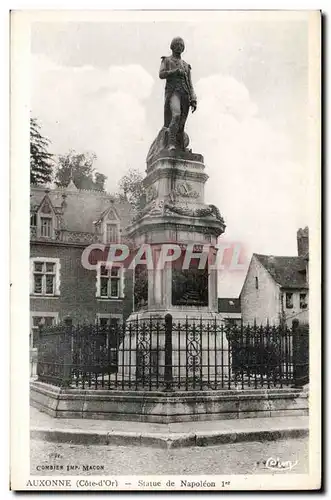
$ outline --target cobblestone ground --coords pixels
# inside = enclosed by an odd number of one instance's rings
[[[255,442],[228,444],[220,446],[198,447],[191,447],[169,450],[148,447],[100,446],[72,445],[32,440],[30,445],[31,469],[31,474],[46,475],[150,475],[166,474],[171,475],[186,474],[255,474],[272,473],[265,465],[266,460],[271,457],[283,461],[298,462],[294,469],[285,473],[308,473],[308,438],[282,440],[271,442]],[[53,471],[49,470],[49,466],[56,466],[63,468]],[[84,471],[83,466],[95,467]],[[276,474],[283,475],[285,471],[277,471]],[[67,470],[68,465],[74,469]]]

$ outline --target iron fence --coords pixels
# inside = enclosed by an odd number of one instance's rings
[[[170,391],[209,390],[243,388],[265,388],[303,385],[308,382],[309,365],[308,360],[309,329],[294,323],[292,329],[285,326],[227,325],[217,320],[212,321],[185,319],[175,321],[169,313],[164,319],[151,318],[144,321],[131,321],[118,326],[82,325],[59,324],[52,327],[40,327],[38,342],[38,358],[37,371],[38,379],[54,385],[87,389]]]

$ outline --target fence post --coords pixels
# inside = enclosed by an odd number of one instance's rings
[[[62,386],[66,387],[70,386],[71,380],[72,358],[72,320],[70,317],[66,317],[64,321],[65,325],[64,337],[63,352],[63,371]]]
[[[309,328],[304,325],[300,325],[298,319],[292,321],[293,364],[293,381],[295,386],[303,386],[309,382]]]
[[[169,392],[172,388],[172,315],[168,313],[165,317],[165,372],[164,370],[165,390]]]

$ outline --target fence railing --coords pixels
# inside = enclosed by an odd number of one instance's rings
[[[161,320],[151,319],[143,321],[132,321],[119,326],[81,325],[60,324],[47,328],[43,327],[39,330],[37,375],[39,380],[55,385],[88,389],[169,391],[182,390],[206,390],[284,387],[308,383],[309,365],[308,361],[309,339],[309,328],[294,324],[291,329],[285,326],[230,326],[216,320],[212,321],[184,319],[174,321],[170,314]]]

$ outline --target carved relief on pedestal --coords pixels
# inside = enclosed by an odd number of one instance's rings
[[[212,216],[224,224],[224,220],[219,211],[217,207],[213,205],[207,205],[200,207],[195,208],[186,206],[175,205],[167,203],[164,205],[165,213],[175,213],[181,215],[192,217],[203,217]]]
[[[185,181],[183,182],[178,182],[175,187],[169,194],[169,200],[173,203],[176,198],[176,197],[193,198],[199,198],[199,193],[195,190],[194,190],[192,186],[189,182]]]
[[[195,269],[191,268],[186,270],[178,269],[173,265],[172,274],[172,305],[179,306],[192,306],[207,307],[209,298],[208,273],[208,267],[201,269]]]
[[[164,211],[164,200],[162,199],[157,199],[153,201],[149,210],[149,214],[152,215],[162,215]]]

